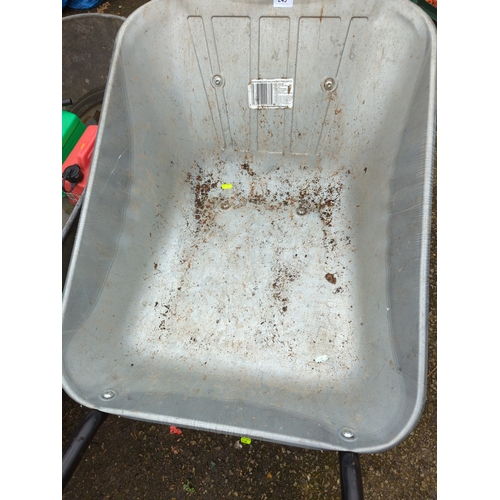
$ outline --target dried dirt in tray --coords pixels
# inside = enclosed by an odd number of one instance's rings
[[[136,499],[229,499],[233,498],[256,499],[341,499],[338,458],[335,453],[309,450],[256,441],[235,448],[236,437],[183,429],[182,435],[170,434],[169,427],[109,416],[97,434],[63,493],[63,500]],[[437,416],[436,267],[436,190],[434,190],[430,274],[429,365],[427,400],[421,419],[411,436],[394,449],[375,455],[363,455],[360,458],[366,500],[385,499],[425,500],[437,499]],[[88,411],[62,393],[62,442],[64,447]],[[126,16],[146,2],[142,0],[110,0],[105,13]],[[65,8],[63,16],[99,10],[78,11]]]

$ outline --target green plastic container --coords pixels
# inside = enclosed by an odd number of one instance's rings
[[[69,111],[62,110],[62,164],[71,152],[85,130],[85,126],[77,116]]]

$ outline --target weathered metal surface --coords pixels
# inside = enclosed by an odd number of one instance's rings
[[[150,1],[127,20],[119,35],[102,115],[91,180],[64,303],[63,343],[64,385],[71,396],[89,406],[135,418],[202,428],[304,446],[374,452],[396,445],[415,425],[425,398],[427,263],[434,115],[435,37],[433,24],[410,2],[296,2],[292,9],[273,9],[272,2],[247,5],[232,2]],[[254,79],[294,79],[292,109],[250,109],[247,84]],[[112,400],[99,397],[107,390],[115,391]]]

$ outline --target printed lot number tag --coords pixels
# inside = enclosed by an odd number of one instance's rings
[[[273,6],[276,7],[293,7],[293,0],[273,0]]]

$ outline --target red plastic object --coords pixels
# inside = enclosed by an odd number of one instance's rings
[[[73,186],[70,181],[65,180],[63,187],[70,202],[74,205],[77,203],[87,184],[94,149],[98,126],[96,125],[89,125],[65,161],[62,165],[63,174],[67,168],[76,165],[79,167],[81,174],[81,179]]]
[[[176,434],[181,435],[182,433],[182,431],[176,427],[174,426],[170,426],[170,434]]]

